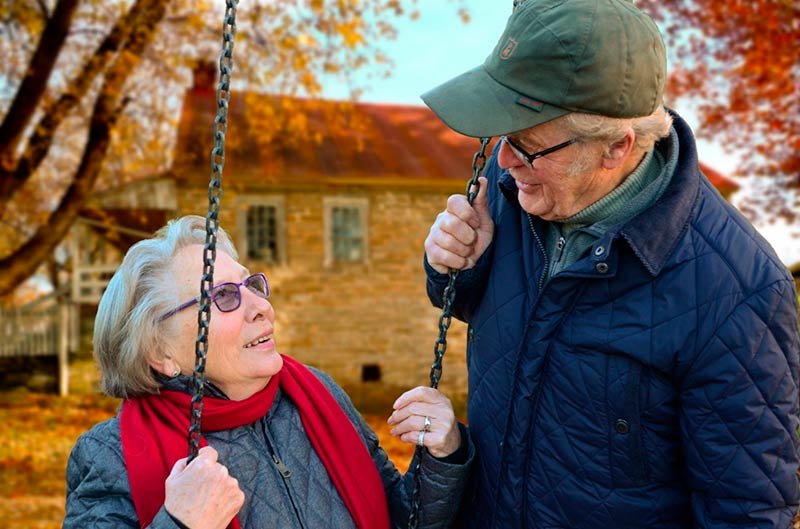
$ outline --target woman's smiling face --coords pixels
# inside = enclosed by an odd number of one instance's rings
[[[277,350],[274,338],[275,313],[270,302],[244,286],[240,286],[241,305],[231,312],[222,312],[212,302],[206,361],[206,377],[233,400],[243,400],[266,386],[271,377],[281,369],[283,362]],[[197,296],[203,265],[203,246],[198,244],[188,246],[178,251],[172,263],[178,299],[187,300]],[[195,342],[197,335],[197,311],[186,309],[171,317],[178,329],[176,349],[176,359],[183,374],[191,374],[195,363]],[[225,282],[239,283],[250,275],[249,271],[224,252],[218,252],[215,263],[214,284],[218,285]]]

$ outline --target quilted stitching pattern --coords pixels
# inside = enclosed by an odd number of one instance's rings
[[[346,508],[306,436],[297,411],[292,402],[279,394],[267,417],[251,425],[207,435],[208,443],[219,451],[219,459],[239,481],[247,499],[238,517],[244,529],[287,529],[303,527],[307,529],[353,529],[354,525]],[[138,527],[122,456],[118,420],[112,419],[96,426],[79,439],[69,459],[67,470],[67,512],[63,529]],[[458,507],[474,452],[470,442],[470,455],[467,465],[453,465],[440,462],[429,456],[423,456],[420,528],[441,529],[448,526]],[[393,527],[405,527],[408,517],[407,505],[413,485],[413,474],[400,475],[379,445],[377,438],[355,409],[345,394],[327,375],[315,370],[316,374],[331,391],[361,434],[378,468],[387,493]],[[286,481],[277,471],[266,448],[266,430],[274,441],[278,455],[294,473]],[[175,529],[175,525],[163,508],[149,529]],[[469,436],[465,428],[462,432],[469,443]]]
[[[698,174],[693,138],[680,118],[674,120],[681,147],[678,170],[661,204],[608,236],[614,239],[605,258],[610,273],[598,275],[591,255],[553,278],[541,293],[536,286],[543,264],[542,253],[518,204],[499,193],[496,182],[503,177],[494,159],[488,166],[490,208],[497,227],[492,245],[474,269],[459,275],[455,311],[472,326],[474,337],[468,344],[469,418],[478,453],[475,482],[463,519],[464,528],[659,528],[788,527],[798,504],[798,353],[800,349],[794,284],[762,237]],[[444,280],[427,267],[431,300],[440,300]],[[686,226],[668,225],[676,219],[686,219]]]

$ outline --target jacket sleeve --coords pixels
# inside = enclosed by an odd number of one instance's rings
[[[67,487],[66,512],[62,529],[118,529],[122,528],[139,529],[139,523],[132,500],[118,434],[115,438],[109,422],[82,435],[75,444],[68,460],[66,474]],[[162,505],[161,509],[148,527],[150,529],[179,529]]]
[[[456,293],[451,309],[452,315],[464,322],[469,323],[472,315],[475,311],[484,291],[490,268],[490,255],[494,244],[490,245],[473,268],[459,272],[454,285]],[[449,274],[441,274],[431,267],[425,255],[423,263],[427,278],[426,288],[429,299],[435,307],[442,308],[444,292],[449,282]]]
[[[492,257],[494,250],[494,242],[493,240],[478,260],[473,268],[459,272],[455,284],[456,295],[453,301],[452,314],[461,321],[468,323],[483,295],[490,270]],[[427,256],[424,256],[423,264],[426,275],[426,288],[429,299],[435,307],[442,308],[444,291],[449,282],[449,274],[442,274],[433,269],[428,262]],[[497,222],[494,205],[498,198],[497,183],[501,170],[496,162],[497,147],[487,163],[484,174],[487,178],[487,200],[493,220]]]
[[[681,390],[681,428],[695,527],[699,529],[746,528],[789,528],[798,506],[798,355],[800,343],[796,294],[792,282],[783,280],[751,295],[738,304],[686,368]]]
[[[447,463],[430,455],[426,449],[422,451],[421,462],[419,470],[421,475],[419,497],[420,506],[418,527],[422,529],[448,529],[455,519],[465,492],[471,466],[474,459],[474,448],[465,425],[459,424],[462,436],[462,443],[467,443],[467,459],[461,464]],[[408,471],[401,477],[394,465],[377,443],[377,436],[370,430],[374,439],[368,441],[374,459],[384,482],[393,529],[405,529],[408,525],[410,510],[415,482],[415,473],[418,459],[416,454],[410,463]]]
[[[475,450],[467,428],[459,423],[462,435],[462,443],[466,443],[466,460],[460,464],[445,462],[434,457],[424,451],[420,467],[421,475],[419,529],[447,529],[453,523],[465,491],[469,473],[474,459]],[[324,384],[328,387],[364,440],[382,479],[387,499],[392,529],[403,529],[407,526],[412,493],[414,486],[414,476],[415,458],[410,464],[409,471],[401,475],[379,443],[378,437],[355,408],[346,393],[325,373],[312,369]]]

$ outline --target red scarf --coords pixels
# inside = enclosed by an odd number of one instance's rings
[[[268,413],[279,387],[296,405],[303,425],[311,443],[359,529],[389,529],[388,509],[381,479],[362,439],[344,412],[328,390],[309,369],[292,358],[282,355],[284,365],[264,389],[241,402],[205,396],[203,400],[202,432],[212,432],[230,429],[255,422]],[[164,483],[175,462],[187,455],[191,395],[175,391],[163,391],[159,394],[123,400],[120,416],[120,425],[123,454],[129,478],[133,502],[142,528],[150,524],[164,502]],[[227,529],[240,529],[238,518],[234,517]],[[201,436],[200,445],[205,446],[206,440]]]

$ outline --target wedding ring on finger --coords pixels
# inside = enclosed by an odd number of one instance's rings
[[[428,431],[424,429],[419,432],[417,443],[418,448],[419,447],[423,447],[424,445],[424,439],[425,435]]]
[[[430,431],[431,425],[431,421],[429,416],[425,416],[424,421],[423,431],[427,432]]]

